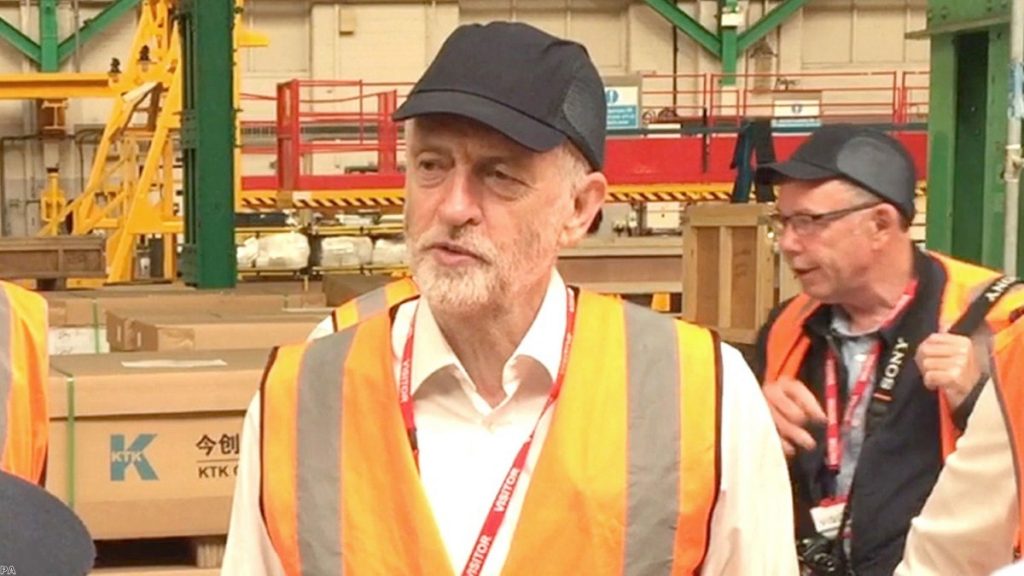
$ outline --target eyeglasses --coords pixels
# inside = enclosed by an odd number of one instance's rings
[[[798,213],[788,216],[776,212],[768,216],[778,235],[782,233],[788,224],[791,228],[798,235],[805,235],[820,230],[830,223],[840,219],[850,214],[878,206],[882,202],[871,202],[828,212],[814,213]]]

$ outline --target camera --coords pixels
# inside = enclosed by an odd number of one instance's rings
[[[838,558],[832,553],[833,541],[821,535],[817,535],[798,541],[797,546],[797,552],[802,576],[831,576],[844,574]]]

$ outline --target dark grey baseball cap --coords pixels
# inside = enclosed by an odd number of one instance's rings
[[[896,208],[909,221],[913,220],[915,213],[916,172],[913,159],[902,143],[884,132],[871,128],[849,124],[835,124],[822,127],[809,136],[786,161],[759,166],[756,172],[756,181],[766,184],[773,184],[786,180],[801,180],[808,181],[841,178],[860,186]]]
[[[494,129],[527,148],[539,152],[550,150],[568,140],[575,144],[593,169],[600,170],[604,163],[606,131],[606,103],[603,83],[595,66],[584,47],[577,42],[561,39],[523,23],[493,22],[486,24],[469,24],[458,27],[448,38],[431,64],[393,116],[398,121],[430,114],[451,114],[470,118]]]
[[[57,498],[42,488],[6,472],[0,472],[0,566],[6,567],[9,574],[85,576],[90,573],[94,564],[96,552],[91,536],[84,525],[74,513]]]

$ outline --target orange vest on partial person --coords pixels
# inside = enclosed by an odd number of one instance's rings
[[[42,484],[45,468],[48,440],[48,418],[47,395],[48,358],[47,341],[48,322],[46,301],[36,293],[6,282],[0,282],[0,405],[5,408],[0,414],[0,469],[34,483]]]
[[[1024,529],[1024,418],[1024,319],[1011,319],[1012,312],[1024,308],[1024,290],[1008,293],[985,316],[985,323],[992,336],[992,376],[1003,411],[1014,451],[1015,466],[1017,476],[1020,527]],[[771,382],[783,377],[797,378],[802,364],[810,346],[810,341],[803,331],[804,322],[820,305],[803,293],[792,299],[775,320],[767,336],[765,382]],[[941,301],[939,326],[952,326],[963,314],[974,299],[1000,275],[994,271],[934,253],[928,253],[945,267],[947,279]],[[942,452],[944,458],[954,451],[959,432],[952,419],[952,410],[944,394],[938,394]],[[1022,548],[1021,532],[1018,531],[1017,550]]]
[[[709,331],[583,290],[579,295],[575,334],[563,388],[553,411],[550,428],[527,490],[518,522],[502,528],[514,531],[502,574],[516,576],[542,574],[646,574],[657,566],[659,574],[697,574],[708,549],[711,520],[719,488],[721,374],[718,339]],[[262,509],[269,536],[287,574],[430,575],[452,574],[464,559],[449,559],[419,478],[400,411],[393,366],[390,316],[386,307],[353,326],[316,341],[280,348],[272,360],[262,387]]]
[[[378,288],[350,300],[336,307],[332,313],[334,332],[338,332],[355,325],[362,319],[373,315],[381,310],[390,308],[406,300],[418,295],[418,288],[411,277],[405,277]]]

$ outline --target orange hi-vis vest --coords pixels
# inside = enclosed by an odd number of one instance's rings
[[[419,294],[417,286],[411,277],[405,277],[363,294],[336,307],[332,312],[334,332],[338,332],[355,325],[362,319],[366,318],[382,310],[390,308]]]
[[[48,413],[46,388],[48,371],[48,357],[47,342],[48,322],[46,301],[37,294],[13,284],[0,281],[0,406],[5,407],[0,412],[0,469],[38,484],[42,483],[47,455],[48,435]]]
[[[717,338],[712,332],[630,304],[582,290],[579,295],[575,333],[564,383],[517,524],[504,527],[515,531],[502,573],[511,576],[543,574],[697,574],[707,553],[711,520],[720,484],[721,363]],[[268,534],[287,574],[414,575],[452,575],[454,559],[449,559],[423,489],[401,414],[393,365],[390,315],[386,308],[347,329],[315,341],[279,348],[267,370],[262,389],[262,511]]]
[[[990,352],[990,373],[994,382],[1013,446],[1017,479],[1020,526],[1024,529],[1024,416],[1024,319],[1014,318],[1014,312],[1024,309],[1024,290],[1009,293],[995,304],[985,317],[985,321],[973,337],[984,337]],[[773,324],[767,336],[765,382],[771,382],[783,377],[797,378],[811,342],[803,330],[804,322],[820,304],[801,293],[783,309]],[[935,253],[928,253],[945,268],[947,280],[941,299],[939,326],[952,326],[978,297],[1001,276],[997,272]],[[953,421],[951,408],[944,394],[938,394],[942,451],[943,459],[952,453],[960,433]],[[1017,551],[1021,549],[1021,534],[1018,530]]]

